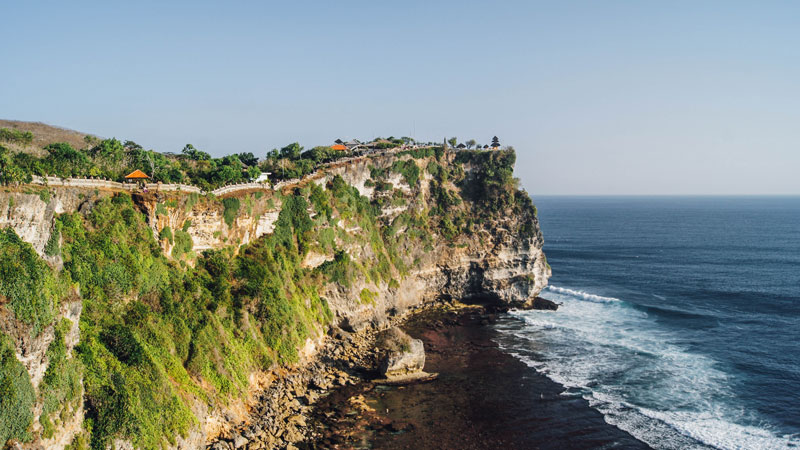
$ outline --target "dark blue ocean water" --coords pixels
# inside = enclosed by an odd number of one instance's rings
[[[565,395],[583,396],[612,423],[657,448],[777,448],[800,447],[800,197],[535,197],[545,241],[545,251],[554,273],[542,296],[564,303],[558,312],[519,311],[499,324],[501,346],[565,387]]]

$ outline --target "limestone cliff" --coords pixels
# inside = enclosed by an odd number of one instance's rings
[[[324,228],[329,239],[309,244],[301,265],[306,269],[323,268],[346,256],[352,263],[346,283],[326,282],[319,293],[334,315],[332,325],[349,331],[381,327],[387,318],[430,301],[450,298],[476,302],[521,306],[534,299],[546,285],[550,272],[542,248],[543,241],[535,210],[526,193],[519,191],[510,176],[514,153],[502,152],[409,152],[362,157],[329,165],[303,179],[282,184],[277,191],[268,187],[235,191],[218,198],[177,192],[147,192],[132,195],[165,257],[193,266],[202,251],[230,249],[235,253],[273,231],[287,196],[300,195],[310,199],[308,212],[316,227]],[[99,200],[115,193],[106,191],[58,187],[26,187],[0,192],[0,228],[10,227],[54,268],[60,269],[62,260],[57,248],[61,238],[55,221],[59,214],[77,212],[88,214]],[[252,404],[244,398],[217,405],[202,404],[198,395],[192,408],[196,423],[186,435],[170,441],[173,446],[181,448],[199,447],[218,434],[247,419]],[[0,301],[2,331],[13,338],[19,360],[24,363],[35,389],[47,368],[46,350],[53,338],[52,328],[34,335],[11,317]],[[375,210],[375,224],[365,224],[357,217],[334,208],[324,212],[312,201],[316,187],[333,190],[340,181],[355,188]],[[77,328],[81,310],[77,290],[71,303],[64,301],[53,323],[66,316],[76,325],[69,335],[67,349],[70,358],[78,341]],[[308,364],[327,339],[324,324],[311,332],[300,351],[299,365]],[[64,420],[54,435],[68,438],[31,441],[56,449],[68,444],[76,430],[75,420]],[[255,371],[248,376],[251,400],[266,375]],[[118,447],[132,445],[125,439],[114,441]],[[273,370],[269,378],[281,373],[282,368]],[[77,410],[78,424],[84,412]],[[390,250],[381,240],[392,242]]]

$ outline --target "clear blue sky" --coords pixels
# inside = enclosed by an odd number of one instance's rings
[[[487,143],[493,134],[518,149],[518,175],[532,195],[546,194],[800,194],[800,1],[550,1],[420,1],[218,2],[28,2],[4,3],[0,33],[0,118],[41,121],[109,137],[133,140],[160,151],[178,151],[188,142],[215,155],[249,150],[262,157],[267,150],[296,140],[306,147],[330,143],[336,138],[412,135],[426,141],[451,136]]]

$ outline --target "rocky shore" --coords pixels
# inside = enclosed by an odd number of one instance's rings
[[[628,434],[610,425],[581,398],[563,396],[561,387],[499,350],[492,340],[492,324],[503,310],[453,303],[439,303],[415,310],[383,325],[352,333],[333,328],[328,343],[313,362],[292,373],[284,374],[262,393],[248,423],[220,436],[208,447],[219,450],[278,448],[299,449],[338,448],[441,448],[464,449],[515,448],[580,448],[584,447],[647,448]],[[421,376],[386,384],[388,357],[394,345],[385,341],[397,324],[413,338],[419,338],[425,349],[424,370],[440,374],[439,378]],[[551,309],[553,305],[541,302],[544,308]]]
[[[256,406],[249,414],[252,420],[232,430],[221,433],[207,448],[216,450],[288,448],[316,448],[315,442],[320,436],[319,430],[310,423],[319,401],[341,388],[372,382],[379,374],[381,365],[387,365],[387,345],[393,345],[385,342],[387,332],[397,330],[392,327],[426,307],[409,311],[405,316],[392,318],[378,325],[350,332],[337,327],[331,328],[325,345],[310,363],[276,375],[274,382],[260,394],[255,402]],[[402,366],[398,360],[391,364],[396,367]],[[402,379],[405,375],[391,377]],[[422,351],[420,342],[418,352]],[[406,381],[414,381],[412,377]]]

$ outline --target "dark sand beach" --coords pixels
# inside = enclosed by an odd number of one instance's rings
[[[418,314],[401,326],[412,336],[423,340],[426,352],[426,371],[439,373],[439,378],[431,382],[402,386],[379,386],[367,381],[340,389],[321,401],[316,409],[313,425],[320,436],[311,448],[436,449],[480,449],[649,448],[627,433],[605,422],[600,413],[590,408],[583,398],[561,395],[563,388],[500,350],[493,341],[492,316],[478,312],[464,313],[429,311]]]

